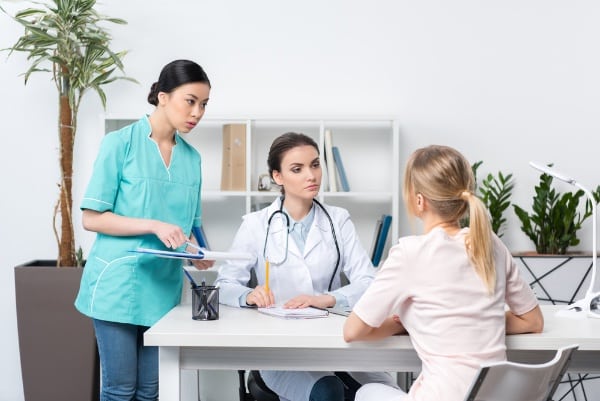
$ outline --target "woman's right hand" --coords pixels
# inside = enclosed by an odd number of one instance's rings
[[[275,304],[274,296],[271,290],[267,290],[265,286],[261,285],[258,285],[247,295],[246,300],[246,304],[262,308],[271,306]]]
[[[182,229],[179,226],[159,221],[155,222],[154,232],[156,236],[160,239],[167,248],[175,249],[185,244],[188,240]]]

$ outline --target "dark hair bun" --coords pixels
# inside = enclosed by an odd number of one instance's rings
[[[158,104],[158,82],[156,82],[152,84],[152,85],[147,99],[149,103],[155,106],[159,105]]]

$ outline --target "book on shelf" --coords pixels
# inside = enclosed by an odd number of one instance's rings
[[[376,234],[372,251],[372,262],[375,267],[378,267],[381,261],[387,240],[388,234],[391,226],[392,216],[384,213],[378,221],[376,227]]]
[[[350,189],[346,174],[341,157],[341,155],[338,146],[332,146],[332,151],[337,174],[339,178],[341,190],[349,193]]]
[[[244,191],[246,188],[246,124],[225,124],[223,127],[223,146],[221,178],[221,190],[229,190]]]
[[[324,133],[324,149],[328,180],[329,188],[329,192],[337,192],[336,171],[334,158],[333,153],[333,149],[332,136],[331,131],[327,129]]]
[[[380,235],[383,221],[380,217],[376,222],[371,244],[370,248],[369,249],[369,254],[371,258],[372,262],[373,262],[376,248],[378,239]]]

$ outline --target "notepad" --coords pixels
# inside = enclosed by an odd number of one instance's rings
[[[258,312],[268,315],[280,318],[289,319],[306,319],[327,317],[329,312],[326,310],[319,309],[311,307],[294,309],[290,309],[281,307],[269,307],[267,308],[258,308]]]

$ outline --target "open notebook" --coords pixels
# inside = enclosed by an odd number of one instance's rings
[[[329,312],[326,310],[319,309],[311,307],[295,309],[289,309],[275,306],[275,307],[262,308],[258,308],[258,312],[268,315],[281,318],[290,319],[303,319],[318,318],[327,317]]]

